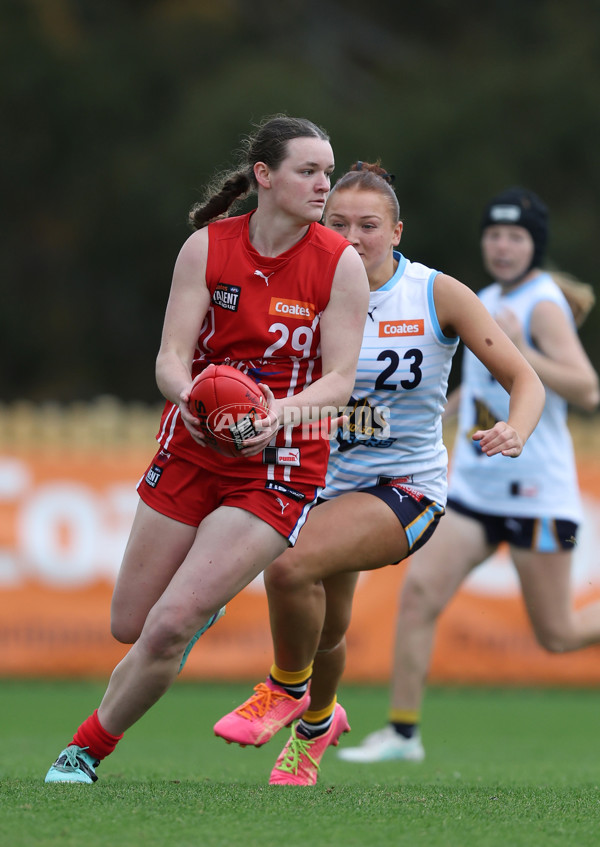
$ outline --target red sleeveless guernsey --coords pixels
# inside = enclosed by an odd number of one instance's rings
[[[209,245],[206,276],[206,283],[211,295],[211,303],[200,332],[192,370],[193,377],[210,363],[232,365],[269,386],[276,398],[294,395],[321,376],[320,341],[320,317],[329,301],[332,281],[340,256],[350,242],[318,223],[311,224],[305,236],[289,250],[276,257],[264,257],[255,250],[249,241],[249,214],[212,222],[208,227]],[[178,405],[166,402],[157,438],[163,449],[216,472],[227,475],[323,485],[329,453],[329,441],[316,431],[310,435],[302,426],[282,428],[262,454],[249,459],[225,456],[196,444],[181,421]]]

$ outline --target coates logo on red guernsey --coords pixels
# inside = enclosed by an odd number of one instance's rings
[[[286,299],[278,297],[272,297],[270,303],[269,314],[300,320],[313,320],[316,314],[315,304],[308,302]]]
[[[415,319],[413,320],[383,321],[379,323],[379,337],[410,336],[424,335],[424,319]]]

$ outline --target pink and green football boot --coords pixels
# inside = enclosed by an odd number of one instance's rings
[[[277,760],[270,777],[269,785],[286,785],[313,786],[317,782],[321,759],[329,746],[338,746],[340,735],[351,731],[344,708],[338,703],[335,707],[333,719],[329,729],[323,734],[312,739],[308,739],[297,733],[297,724],[292,727],[291,736]]]

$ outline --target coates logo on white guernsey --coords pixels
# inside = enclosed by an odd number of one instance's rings
[[[408,336],[416,336],[424,334],[424,319],[415,319],[412,320],[383,321],[379,323],[379,337]]]
[[[316,310],[314,303],[287,299],[277,297],[272,297],[270,303],[269,314],[301,320],[311,320],[315,318]]]

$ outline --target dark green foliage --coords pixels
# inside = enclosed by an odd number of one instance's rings
[[[596,275],[596,234],[600,228],[600,159],[597,154],[600,123],[597,83],[600,69],[600,7],[597,2],[551,0],[402,4],[378,0],[367,6],[354,0],[284,0],[102,3],[97,0],[3,0],[0,33],[0,145],[3,156],[0,267],[3,289],[0,329],[3,344],[2,399],[88,399],[103,393],[150,402],[157,399],[153,368],[174,259],[187,233],[187,211],[216,170],[230,166],[232,153],[252,122],[277,111],[308,116],[330,131],[340,174],[354,159],[380,159],[395,175],[405,226],[402,247],[408,256],[445,270],[477,289],[486,281],[479,262],[478,223],[482,205],[499,189],[518,182],[535,189],[550,205],[552,230],[549,260],[592,284]],[[596,366],[600,367],[600,309],[595,310],[581,334]]]

